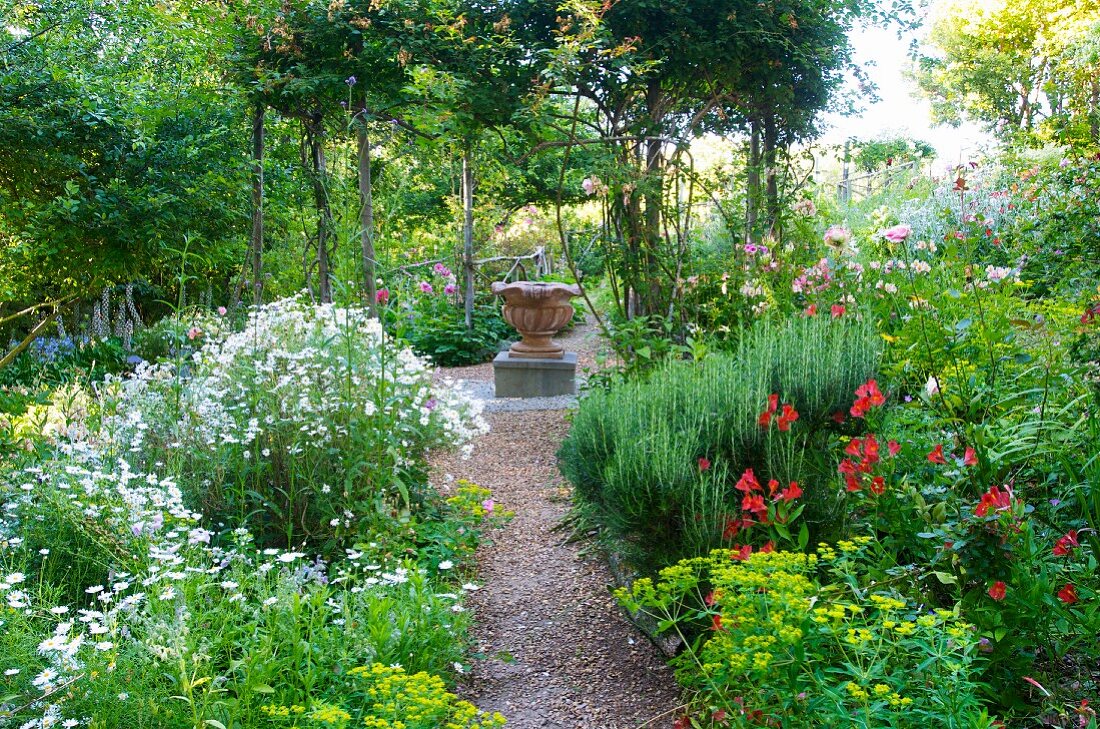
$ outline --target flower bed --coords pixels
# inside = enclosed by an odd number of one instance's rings
[[[481,530],[504,516],[479,486],[460,482],[446,499],[427,485],[423,453],[427,447],[461,446],[485,426],[461,395],[433,387],[424,363],[390,343],[365,313],[286,300],[254,311],[245,330],[213,338],[190,361],[144,367],[132,377],[108,382],[79,416],[54,418],[50,436],[36,439],[26,464],[0,473],[0,629],[0,724],[24,727],[89,726],[180,727],[269,726],[285,709],[303,725],[333,726],[355,715],[358,725],[385,726],[404,717],[407,727],[437,726],[426,717],[445,718],[457,727],[500,724],[447,692],[439,679],[464,670],[465,593],[476,589],[464,568]],[[431,688],[431,705],[415,716],[404,705],[370,700],[384,680],[399,694],[407,681]]]

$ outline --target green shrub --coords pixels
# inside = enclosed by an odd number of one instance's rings
[[[103,378],[107,374],[117,373],[126,370],[128,353],[118,338],[75,340],[69,337],[41,337],[0,371],[0,386],[34,386],[47,385],[54,386],[74,381],[88,382]]]
[[[312,547],[329,554],[340,542],[409,512],[426,496],[426,449],[464,444],[483,427],[470,402],[445,389],[433,387],[428,365],[386,336],[364,309],[309,305],[299,299],[287,299],[253,310],[244,330],[213,339],[194,355],[184,376],[169,363],[140,368],[133,377],[107,385],[106,423],[112,446],[142,468],[163,461],[177,474],[190,505],[224,524],[247,525],[264,544],[294,545],[308,539]]]
[[[729,525],[741,512],[741,496],[733,485],[749,467],[763,480],[798,481],[806,494],[807,513],[817,532],[828,532],[834,498],[825,487],[835,467],[813,450],[819,434],[834,426],[833,414],[847,411],[857,387],[875,373],[879,358],[878,337],[870,324],[848,319],[799,318],[782,327],[762,325],[744,337],[736,353],[712,355],[697,362],[669,362],[657,368],[647,379],[622,381],[605,390],[594,390],[584,399],[559,454],[564,475],[575,485],[581,506],[594,511],[596,519],[613,537],[624,540],[636,567],[649,571],[729,542]],[[758,419],[773,393],[801,414],[796,428],[787,433],[759,426]]]
[[[501,318],[500,306],[494,303],[480,304],[474,308],[473,329],[467,329],[463,309],[455,305],[444,297],[436,297],[429,301],[419,301],[402,329],[404,337],[416,353],[430,359],[434,365],[445,367],[458,367],[482,363],[494,357],[500,350],[501,341],[515,335],[515,331]]]
[[[873,541],[870,537],[857,537],[833,547],[823,543],[816,554],[778,552],[731,560],[725,549],[663,569],[657,581],[639,578],[629,590],[621,589],[615,594],[630,611],[642,611],[657,621],[663,631],[676,631],[686,642],[685,651],[673,661],[680,681],[695,693],[681,726],[883,727],[914,728],[929,726],[974,729],[996,726],[980,705],[980,642],[974,628],[951,610],[927,611],[880,583],[881,574],[864,558]]]

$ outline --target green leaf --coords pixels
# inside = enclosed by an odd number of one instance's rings
[[[937,571],[932,573],[941,584],[957,584],[957,578],[949,573]]]
[[[805,551],[809,541],[809,532],[807,524],[804,522],[800,529],[798,537],[798,546],[800,551]]]
[[[259,684],[253,687],[252,688],[252,692],[260,694],[274,694],[275,692],[274,688],[266,684]]]
[[[216,729],[226,729],[225,725],[218,721],[213,719],[205,719],[204,724],[215,728]]]

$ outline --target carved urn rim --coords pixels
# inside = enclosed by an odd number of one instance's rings
[[[539,282],[518,281],[514,282],[494,282],[491,286],[491,292],[504,298],[506,303],[512,306],[538,308],[550,305],[563,305],[568,303],[569,299],[581,295],[580,288],[575,284],[567,284],[559,282]]]

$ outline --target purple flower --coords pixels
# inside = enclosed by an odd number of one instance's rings
[[[745,244],[743,248],[744,252],[751,255],[757,253],[759,249],[756,245],[752,243],[747,243],[749,244]]]
[[[354,86],[357,82],[357,78],[353,75],[346,78],[345,82],[349,87]]]
[[[420,290],[424,293],[432,293],[433,289],[432,285],[428,282],[424,281],[420,281],[419,286]]]
[[[131,530],[132,534],[136,537],[140,536],[144,530],[144,522],[139,521],[131,525]]]
[[[493,513],[495,506],[495,501],[492,499],[485,499],[481,504],[485,511],[489,513]]]
[[[430,411],[430,410],[434,410],[437,405],[437,400],[433,398],[428,400],[425,404],[425,408]]]
[[[457,291],[455,284],[449,283],[445,285],[443,290],[446,295],[452,295]]]

